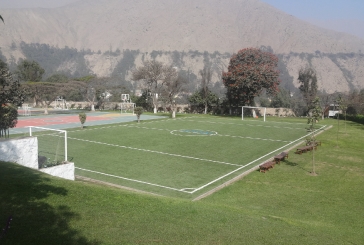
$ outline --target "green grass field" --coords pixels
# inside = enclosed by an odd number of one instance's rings
[[[236,182],[203,199],[193,202],[182,198],[158,197],[83,181],[69,181],[47,175],[15,164],[0,162],[0,231],[4,226],[9,215],[13,216],[10,228],[4,237],[0,238],[0,244],[81,244],[85,245],[108,244],[270,244],[362,244],[364,240],[364,190],[364,155],[363,151],[364,125],[348,122],[346,130],[341,120],[339,132],[336,120],[323,120],[319,124],[334,125],[331,129],[325,131],[317,137],[322,143],[314,153],[317,176],[312,176],[312,153],[306,153],[301,155],[291,154],[287,160],[266,173],[255,171]],[[288,119],[293,123],[305,123],[305,119]],[[275,118],[278,122],[282,119]]]
[[[166,196],[181,197],[192,199],[233,178],[247,171],[303,140],[307,134],[307,124],[281,120],[277,121],[242,120],[238,118],[226,118],[207,116],[192,116],[175,119],[165,119],[135,123],[129,123],[72,130],[68,130],[68,158],[75,163],[77,175]],[[39,137],[40,145],[50,145],[46,139]],[[48,140],[55,141],[53,137],[47,137]],[[321,124],[318,128],[324,128]]]

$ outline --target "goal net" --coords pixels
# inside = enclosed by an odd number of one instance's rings
[[[134,115],[134,113],[135,103],[131,103],[125,102],[126,103],[121,103],[120,108],[121,108],[121,112],[122,114],[125,113],[130,113]]]
[[[266,121],[266,107],[258,107],[246,106],[242,106],[242,120],[244,120],[244,111],[246,117],[249,116],[253,118],[263,117],[264,121]]]
[[[38,141],[38,162],[40,168],[44,168],[58,165],[68,161],[67,150],[67,131],[41,127],[29,126],[29,135],[32,136],[37,137]]]

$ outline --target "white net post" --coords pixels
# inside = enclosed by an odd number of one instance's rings
[[[23,112],[23,116],[31,116],[30,108],[28,104],[23,104],[22,107]]]
[[[242,106],[242,120],[244,120],[244,108],[257,109],[264,109],[264,115],[263,113],[264,123],[266,120],[266,107],[258,107],[246,106]]]

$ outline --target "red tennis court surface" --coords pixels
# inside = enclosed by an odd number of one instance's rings
[[[37,118],[21,118],[18,122],[16,126],[16,128],[22,128],[28,126],[41,126],[56,125],[65,124],[76,123],[80,123],[80,121],[78,115],[55,116],[53,115],[49,117]],[[87,117],[86,122],[101,121],[109,121],[113,118],[102,116],[93,116],[87,115]]]

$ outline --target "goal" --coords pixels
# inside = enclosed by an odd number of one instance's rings
[[[120,104],[121,112],[121,114],[128,113],[132,113],[134,116],[134,113],[135,103],[132,103],[124,102]]]
[[[130,96],[129,94],[122,94],[121,97],[122,103],[120,105],[121,110],[121,114],[126,113],[132,113],[134,116],[134,109],[136,105],[131,101]]]
[[[259,116],[263,116],[265,122],[266,120],[266,107],[258,107],[246,106],[242,106],[242,120],[244,120],[244,109],[253,109],[251,110],[252,112],[252,116],[253,118],[257,118]]]
[[[28,126],[29,130],[29,136],[33,136],[38,138],[38,160],[41,168],[46,167],[54,166],[68,161],[67,142],[67,131],[41,127],[32,126]]]

